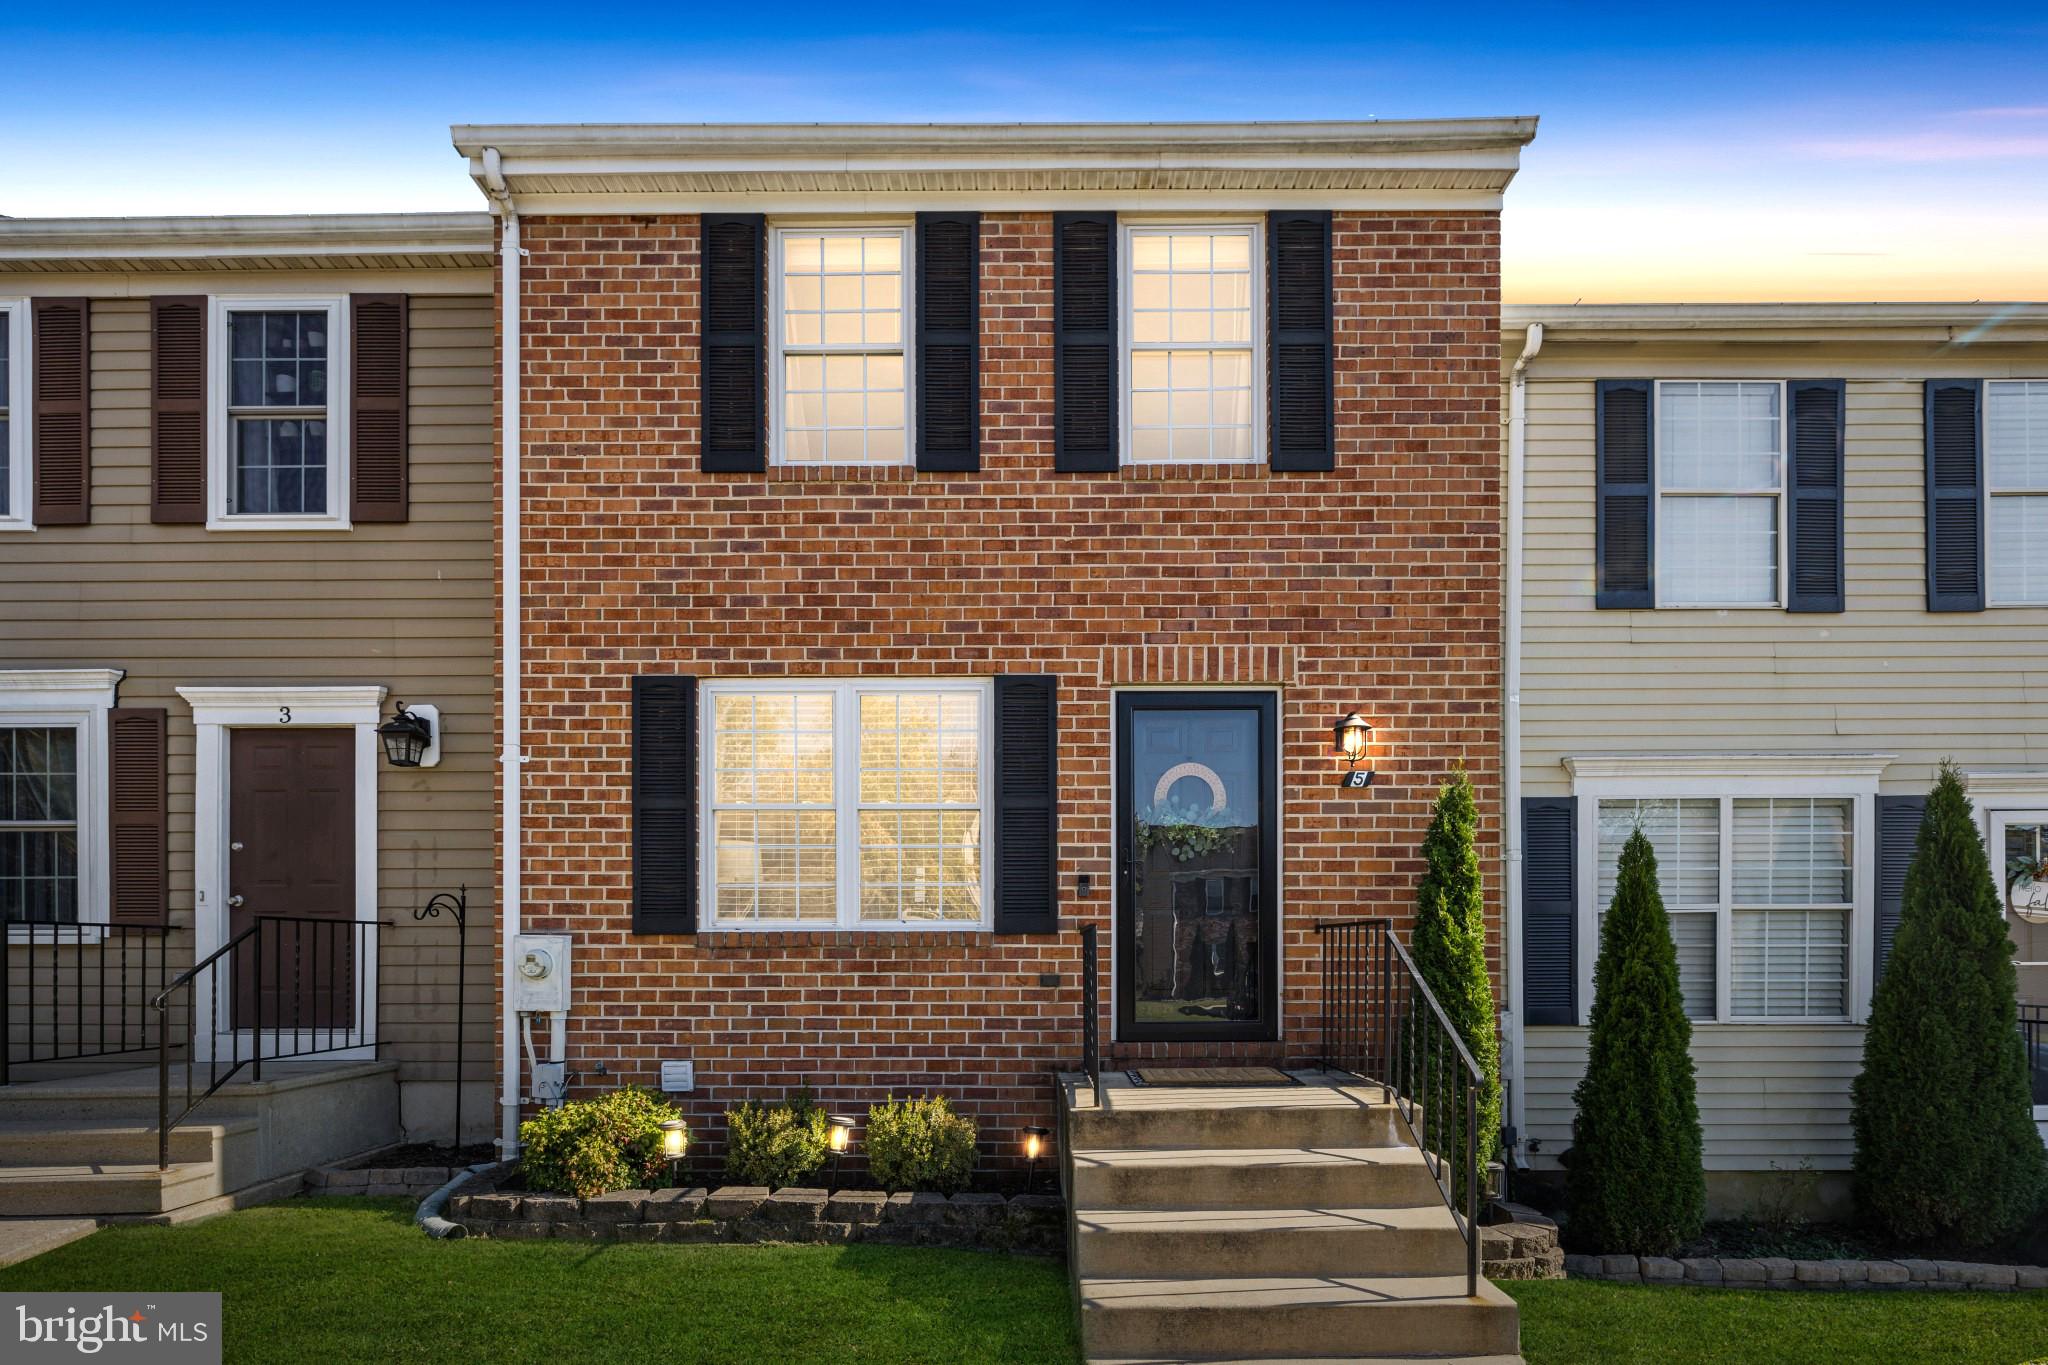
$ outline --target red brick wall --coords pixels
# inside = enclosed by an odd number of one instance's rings
[[[1128,469],[1112,476],[1053,473],[1050,215],[989,214],[983,225],[983,470],[977,474],[790,471],[710,478],[697,473],[698,226],[692,217],[526,219],[527,929],[576,936],[570,1064],[587,1088],[601,1060],[612,1078],[652,1081],[661,1056],[694,1058],[701,1134],[730,1103],[808,1084],[835,1107],[926,1088],[948,1092],[981,1122],[990,1152],[1011,1151],[1020,1124],[1050,1119],[1049,1073],[1079,1059],[1078,927],[1109,920],[1111,684],[1229,681],[1282,687],[1284,1022],[1282,1045],[1199,1045],[1188,1057],[1302,1058],[1317,1044],[1315,920],[1410,911],[1429,799],[1449,765],[1464,761],[1480,790],[1484,866],[1497,867],[1500,609],[1497,216],[1341,214],[1335,223],[1339,425],[1337,473],[1276,475],[1242,467]],[[1051,673],[1060,675],[1062,932],[1057,939],[826,933],[637,938],[630,933],[628,679],[643,670],[717,676]],[[1378,785],[1363,793],[1336,789],[1327,725],[1355,706],[1376,725]],[[1092,897],[1074,895],[1081,871],[1095,874]]]

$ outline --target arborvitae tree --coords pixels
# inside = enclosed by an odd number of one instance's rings
[[[2001,896],[1960,775],[1945,763],[1929,797],[1904,885],[1901,915],[1886,972],[1875,993],[1864,1045],[1864,1069],[1853,1085],[1854,1179],[1859,1212],[1874,1226],[1900,1241],[1971,1247],[1991,1246],[2014,1233],[2039,1209],[2048,1175],[2042,1142],[2034,1126],[2026,1058],[2017,1022],[2015,961],[2001,910]]]
[[[1668,1255],[1699,1234],[1706,1203],[1690,1026],[1681,995],[1676,954],[1660,892],[1654,849],[1638,828],[1620,854],[1615,890],[1603,922],[1594,986],[1587,1070],[1575,1093],[1574,1141],[1567,1168],[1567,1229],[1573,1246],[1592,1252]]]
[[[1417,914],[1411,942],[1415,965],[1484,1074],[1484,1084],[1479,1096],[1477,1133],[1479,1158],[1483,1165],[1497,1154],[1501,1121],[1500,1046],[1486,953],[1486,932],[1480,866],[1475,845],[1476,803],[1470,781],[1462,768],[1454,771],[1439,793],[1422,848],[1427,866],[1419,887]],[[1463,1124],[1462,1112],[1453,1121]]]

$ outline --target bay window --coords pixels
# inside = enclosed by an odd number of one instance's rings
[[[719,928],[975,929],[988,926],[988,686],[980,681],[801,681],[705,683],[706,895],[710,924]]]

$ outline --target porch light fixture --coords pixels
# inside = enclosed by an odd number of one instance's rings
[[[1023,1130],[1025,1135],[1023,1147],[1027,1160],[1027,1178],[1025,1193],[1030,1194],[1034,1189],[1036,1165],[1044,1152],[1045,1142],[1051,1131],[1044,1126],[1028,1126]]]
[[[1347,770],[1339,779],[1339,785],[1348,788],[1363,788],[1372,785],[1374,774],[1369,765],[1361,770],[1360,764],[1367,761],[1372,727],[1354,710],[1338,720],[1332,727],[1334,752],[1347,763]]]
[[[378,727],[378,734],[382,742],[388,762],[394,767],[407,768],[421,767],[434,738],[434,727],[431,718],[409,710],[403,702],[398,702],[393,717]]]

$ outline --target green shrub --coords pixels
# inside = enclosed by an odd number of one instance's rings
[[[2045,1180],[2043,1146],[2034,1126],[2024,1043],[2017,1029],[2015,953],[2002,916],[2001,898],[1962,780],[1953,766],[1945,763],[1928,800],[1903,888],[1901,915],[1886,972],[1875,993],[1864,1043],[1864,1069],[1853,1084],[1854,1188],[1862,1217],[1891,1237],[1913,1243],[1942,1242],[1973,1248],[1994,1244],[2018,1232],[2041,1206]]]
[[[1478,1100],[1477,1151],[1482,1165],[1498,1155],[1502,1107],[1500,1048],[1486,952],[1486,928],[1480,866],[1475,846],[1476,804],[1470,781],[1461,767],[1441,789],[1422,845],[1427,867],[1418,889],[1417,916],[1411,939],[1414,964],[1480,1068],[1484,1079]],[[1453,1123],[1465,1121],[1460,1104]]]
[[[1654,849],[1639,828],[1631,834],[1619,858],[1615,890],[1602,925],[1585,1074],[1575,1093],[1574,1139],[1567,1168],[1567,1235],[1580,1251],[1664,1256],[1699,1235],[1704,1214],[1705,1184],[1689,1021],[1684,1012],[1675,949],[1661,897]]]
[[[520,1125],[525,1180],[529,1189],[564,1192],[587,1198],[618,1189],[667,1186],[672,1167],[664,1156],[662,1122],[683,1117],[680,1111],[646,1088],[626,1087],[590,1099],[576,1100],[543,1111]]]
[[[976,1127],[972,1119],[954,1112],[943,1095],[898,1102],[892,1099],[869,1109],[864,1147],[871,1172],[883,1189],[931,1191],[950,1194],[964,1190],[972,1176],[976,1153]]]
[[[750,1100],[727,1112],[728,1140],[724,1172],[729,1183],[779,1188],[796,1184],[820,1168],[829,1152],[828,1115],[813,1103],[808,1092],[803,1092],[769,1106]]]

